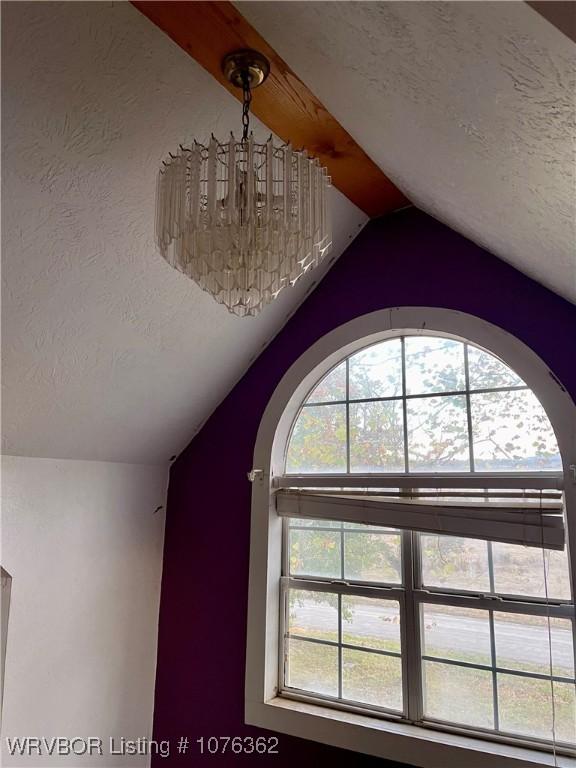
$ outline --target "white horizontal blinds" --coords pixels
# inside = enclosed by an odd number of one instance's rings
[[[437,488],[441,489],[456,488],[481,489],[490,488],[515,489],[522,490],[526,489],[543,490],[548,489],[563,490],[563,472],[546,472],[539,473],[505,472],[491,473],[389,473],[385,475],[377,474],[339,474],[335,473],[319,474],[288,474],[273,478],[273,488],[412,488]]]
[[[537,492],[504,496],[498,491],[486,492],[480,498],[464,491],[461,495],[452,491],[450,496],[423,497],[422,493],[404,497],[379,494],[373,491],[360,494],[356,491],[283,489],[276,492],[276,509],[279,516],[348,522],[435,533],[562,550],[565,542],[564,520],[562,499],[559,493],[541,495]]]

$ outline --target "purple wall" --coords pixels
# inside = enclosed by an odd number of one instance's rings
[[[258,731],[243,725],[243,702],[251,487],[245,475],[251,469],[254,444],[261,416],[276,386],[290,365],[315,341],[335,327],[362,314],[392,306],[438,306],[474,314],[511,332],[539,354],[576,400],[576,307],[419,211],[410,209],[370,223],[345,253],[206,423],[172,468],[169,491],[160,615],[154,725],[156,739],[171,739],[171,757],[153,762],[159,768],[172,761],[191,766],[205,763],[286,766],[304,768],[327,765],[329,760],[362,768],[377,765],[392,768],[391,763],[280,735],[278,756],[200,756],[196,737],[257,735]],[[185,757],[176,754],[175,740],[188,735],[191,744]]]

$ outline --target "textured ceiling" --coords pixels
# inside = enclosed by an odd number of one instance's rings
[[[154,184],[159,160],[180,141],[239,128],[239,104],[191,59],[128,3],[2,3],[3,67],[3,451],[13,454],[143,462],[164,461],[181,449],[323,272],[308,276],[255,319],[236,319],[158,257],[153,244]],[[574,165],[572,161],[574,44],[524,3],[315,3],[240,3],[240,9],[363,147],[415,203],[563,295],[576,300]],[[366,218],[334,190],[336,257],[364,223]]]
[[[3,105],[3,452],[19,455],[161,463],[180,451],[262,348],[271,339],[323,270],[305,277],[254,320],[234,318],[186,278],[169,267],[155,252],[153,237],[155,179],[161,158],[181,141],[226,134],[240,127],[240,106],[220,85],[128,3],[2,3]],[[345,247],[365,221],[364,215],[334,190],[335,256]]]
[[[294,70],[396,185],[400,187],[413,203],[565,297],[576,302],[576,181],[574,159],[576,78],[576,45],[524,2],[240,2],[238,8]]]

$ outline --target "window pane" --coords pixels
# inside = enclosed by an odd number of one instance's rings
[[[415,472],[451,471],[470,471],[468,427],[465,396],[445,396],[407,400],[407,407],[409,470]]]
[[[342,642],[346,644],[396,652],[400,652],[401,643],[400,636],[400,619],[399,602],[392,600],[385,600],[342,595]]]
[[[330,641],[338,642],[338,595],[316,591],[290,589],[288,596],[288,630],[291,635],[298,635]]]
[[[492,672],[429,661],[425,661],[423,665],[424,683],[424,708],[425,716],[454,723],[487,728],[494,728]]]
[[[386,534],[373,532],[351,531],[344,533],[344,578],[350,580],[371,582],[370,581],[396,584],[401,582],[401,547],[399,534]]]
[[[388,527],[369,524],[354,523],[346,521],[342,523],[344,530],[359,530],[363,532],[369,533],[380,532],[395,533],[399,533],[398,529]]]
[[[321,405],[302,408],[297,420],[291,436],[288,450],[286,472],[291,473],[346,473],[346,405]]]
[[[462,343],[448,339],[427,337],[407,337],[405,341],[406,359],[406,384],[407,394],[418,394],[453,391],[460,391],[465,389],[464,357],[464,347]]]
[[[342,653],[342,694],[344,699],[373,705],[398,711],[402,711],[402,677],[401,660],[397,657],[393,657],[380,654],[343,648]]]
[[[290,560],[290,575],[304,575],[326,577],[341,578],[341,540],[339,531],[301,530],[291,528],[289,532]]]
[[[532,392],[525,390],[518,391],[471,394],[471,407],[475,464],[476,471],[522,471],[555,470],[561,469],[561,461],[554,433],[544,410]]]
[[[547,584],[548,597],[558,599],[571,599],[570,583],[567,551],[545,550],[544,559],[541,549],[534,547],[523,547],[518,545],[499,543],[493,543],[493,551],[495,591],[499,593],[544,598],[546,594],[544,575],[544,562],[546,562]]]
[[[349,411],[350,415],[350,467],[352,472],[364,473],[377,472],[405,472],[404,453],[404,435],[402,401],[378,401],[367,403],[351,403]]]
[[[314,389],[306,401],[308,403],[334,401],[346,401],[346,363],[343,362],[329,372]]]
[[[489,592],[490,588],[487,542],[483,541],[456,537],[421,534],[422,579],[424,586],[480,592]]]
[[[349,358],[349,396],[351,400],[397,396],[402,394],[402,374],[401,343],[400,339],[396,339],[374,345],[356,354]]]
[[[332,528],[339,529],[342,527],[342,523],[336,521],[300,518],[288,518],[291,527],[299,528],[303,527],[310,528]]]
[[[491,666],[491,657],[489,615],[487,611],[429,604],[422,606],[423,655],[440,657]]]
[[[287,686],[304,690],[330,696],[338,696],[338,651],[336,647],[308,641],[290,638],[287,643],[288,651],[288,663]]]
[[[472,346],[468,346],[469,377],[470,389],[485,389],[512,386],[521,386],[525,384],[509,367],[492,355]]]
[[[551,685],[550,681],[503,674],[498,674],[498,694],[500,725],[501,730],[530,737],[553,739],[553,718]],[[554,682],[554,712],[556,740],[571,743],[576,742],[576,721],[575,688],[572,684]]]
[[[505,613],[497,611],[494,615],[494,624],[496,651],[496,663],[498,667],[550,675],[550,647],[547,617]],[[553,675],[574,678],[574,653],[571,621],[563,619],[551,618],[550,623],[553,669]]]

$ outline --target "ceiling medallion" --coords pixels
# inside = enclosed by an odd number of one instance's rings
[[[286,286],[294,284],[300,276],[318,264],[331,247],[331,229],[327,197],[330,180],[326,168],[305,152],[292,149],[290,144],[275,146],[271,137],[263,144],[256,143],[249,131],[249,112],[253,89],[264,82],[269,72],[268,60],[256,51],[244,50],[227,55],[222,63],[223,72],[229,81],[243,90],[242,137],[238,142],[231,133],[229,142],[221,143],[212,136],[207,146],[196,141],[188,148],[182,146],[163,163],[158,179],[156,225],[156,240],[161,254],[170,265],[187,275],[237,316],[254,316]]]

